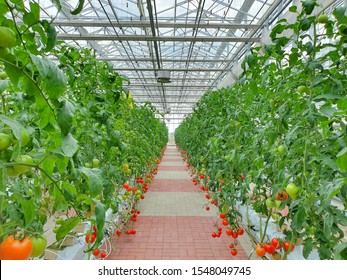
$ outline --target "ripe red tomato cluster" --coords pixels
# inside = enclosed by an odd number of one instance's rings
[[[100,257],[101,259],[105,259],[107,257],[107,253],[104,251],[102,250],[101,252],[99,248],[98,248],[94,250],[93,249],[92,254],[96,257]]]
[[[216,232],[213,232],[211,236],[213,237],[211,238],[219,238],[221,236],[222,232],[222,228],[219,227],[216,234]]]
[[[288,241],[284,241],[280,239],[276,238],[272,238],[272,239],[269,243],[261,244],[257,244],[256,249],[256,254],[260,257],[264,257],[267,253],[272,256],[273,260],[278,260],[282,259],[282,255],[280,251],[283,247],[284,252],[292,252],[296,245]]]
[[[135,229],[132,229],[125,232],[127,233],[125,234],[130,235],[135,235],[136,234],[136,230]]]

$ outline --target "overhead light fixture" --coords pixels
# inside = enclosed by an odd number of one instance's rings
[[[170,71],[163,71],[159,70],[157,74],[157,82],[160,83],[171,83],[170,77],[171,79],[171,75]]]

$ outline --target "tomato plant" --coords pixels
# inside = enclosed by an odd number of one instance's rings
[[[204,170],[205,177],[211,177],[211,181],[205,182],[210,194],[217,203],[220,213],[226,214],[231,227],[237,229],[241,223],[247,223],[247,218],[241,214],[238,205],[247,209],[251,208],[264,219],[265,226],[261,228],[259,236],[250,237],[254,243],[266,243],[270,223],[275,223],[287,240],[296,245],[298,240],[302,240],[302,256],[307,259],[313,251],[317,251],[320,259],[333,259],[337,257],[336,250],[343,241],[343,227],[347,226],[346,206],[347,186],[346,182],[347,166],[346,122],[347,114],[347,82],[346,75],[347,67],[345,62],[347,33],[345,7],[334,8],[330,17],[313,15],[313,10],[318,4],[314,1],[305,1],[302,10],[292,7],[288,13],[297,18],[295,22],[289,22],[284,18],[272,26],[270,34],[271,44],[254,46],[244,56],[240,65],[243,72],[231,86],[208,92],[199,100],[193,113],[187,116],[175,132],[175,140],[189,161],[189,169],[194,170]],[[247,174],[244,179],[240,181],[240,174]],[[336,201],[340,204],[339,209],[333,205]],[[287,259],[288,252],[283,255],[283,259]]]
[[[0,243],[18,230],[23,231],[25,235],[42,234],[44,226],[49,218],[59,214],[67,216],[53,230],[59,243],[81,222],[87,222],[96,226],[95,237],[91,236],[92,244],[88,253],[97,248],[105,237],[105,213],[109,208],[114,215],[122,215],[119,205],[124,203],[135,205],[143,196],[142,192],[147,189],[144,182],[138,185],[138,196],[131,193],[125,195],[122,186],[125,182],[135,186],[135,178],[142,178],[147,174],[151,174],[156,167],[156,162],[161,156],[168,139],[167,129],[155,107],[149,103],[139,105],[135,104],[127,87],[123,85],[129,83],[128,79],[116,72],[110,64],[97,59],[95,50],[71,46],[57,40],[57,34],[53,23],[40,18],[41,9],[38,2],[12,1],[5,0],[2,6],[7,7],[7,13],[0,13],[0,72],[2,73],[0,83],[0,220]],[[57,7],[59,13],[62,7]],[[24,19],[19,22],[16,18]]]

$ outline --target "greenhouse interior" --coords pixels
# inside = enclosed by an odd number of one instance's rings
[[[84,0],[0,0],[0,260],[317,260],[347,260],[347,0]]]

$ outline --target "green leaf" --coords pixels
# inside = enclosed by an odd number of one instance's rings
[[[97,200],[96,201],[96,205],[95,212],[97,231],[97,237],[96,244],[100,244],[102,241],[104,237],[104,226],[105,222],[106,212],[104,204]]]
[[[342,98],[338,95],[334,94],[321,94],[323,95],[319,95],[313,98],[314,101],[329,100],[338,100]]]
[[[69,12],[73,15],[76,15],[80,13],[82,11],[84,4],[85,1],[83,0],[79,0],[79,3],[75,10]]]
[[[57,168],[60,173],[64,173],[65,172],[69,162],[69,158],[67,157],[58,157],[56,160],[56,164]]]
[[[58,242],[59,241],[61,240],[77,226],[80,222],[80,218],[78,217],[73,217],[65,220],[64,221],[59,228],[56,234],[56,238]]]
[[[337,157],[336,163],[341,172],[347,172],[347,147],[345,147],[338,153],[336,157]]]
[[[297,12],[297,6],[291,6],[289,9],[289,11],[294,13]]]
[[[21,134],[21,130],[25,130],[24,129],[17,121],[13,120],[10,118],[4,115],[0,115],[0,120],[4,123],[11,127],[13,133],[16,138],[20,140],[19,141],[20,143],[22,138]]]
[[[276,39],[276,35],[279,34],[280,34],[284,31],[286,26],[285,25],[277,24],[272,30],[270,34],[271,39],[274,40]]]
[[[304,0],[306,1],[302,1],[303,8],[305,13],[308,15],[310,15],[313,11],[316,5],[317,6],[319,5],[315,2],[317,1],[311,0]]]
[[[330,213],[326,213],[325,218],[324,216],[324,221],[323,228],[324,234],[328,241],[331,237],[331,232],[332,226],[334,222],[334,217]]]
[[[31,26],[32,26],[38,23],[39,22],[38,19],[36,19],[34,14],[30,12],[26,12],[28,13],[25,13],[23,17],[23,21],[26,25]]]
[[[17,67],[13,65],[8,63],[4,63],[5,65],[6,72],[13,85],[16,87],[18,86],[19,80],[24,74]]]
[[[35,206],[32,200],[22,200],[21,203],[22,208],[24,215],[25,225],[28,226],[33,222],[34,218],[36,215]]]
[[[63,106],[57,110],[57,121],[61,129],[61,131],[63,135],[67,135],[70,131],[72,125],[75,109],[74,105],[70,102],[66,100],[63,101]]]
[[[44,82],[44,88],[48,94],[51,99],[58,99],[65,91],[67,84],[67,80],[65,75],[57,66],[53,61],[46,57],[41,58],[37,56],[31,55],[32,61],[36,66],[40,74],[40,75]]]
[[[342,243],[338,245],[337,245],[335,249],[335,254],[334,259],[337,260],[347,260],[347,243]]]
[[[30,8],[31,12],[36,20],[38,21],[40,18],[40,8],[39,4],[34,2],[30,2]]]
[[[302,207],[300,207],[294,217],[293,220],[296,230],[300,231],[303,227],[305,222],[305,217],[306,213],[304,208]]]
[[[310,21],[306,18],[305,18],[301,20],[301,29],[304,31],[306,31],[310,29],[311,25],[311,21]]]
[[[52,0],[52,1],[55,5],[60,13],[61,9],[62,11],[62,7],[60,1],[60,0]]]
[[[8,12],[9,12],[8,6],[7,6],[5,2],[1,2],[0,5],[0,15],[3,15],[7,13]]]
[[[9,82],[7,81],[9,80],[0,80],[0,94],[1,94],[5,91],[7,87]]]
[[[327,105],[323,105],[319,110],[323,115],[330,117],[330,118],[334,116],[334,114],[337,110],[330,105],[331,104],[325,104]]]
[[[79,147],[78,144],[77,140],[69,133],[70,134],[64,135],[62,137],[62,152],[68,157],[72,157],[77,151]]]
[[[54,211],[63,212],[67,210],[68,206],[63,195],[60,190],[59,190],[57,186],[54,186],[53,192],[54,196],[54,205],[53,207]]]
[[[52,157],[48,157],[46,158],[45,158],[43,162],[40,165],[41,168],[46,171],[48,175],[51,176],[53,175],[53,171],[55,166],[55,159]],[[45,176],[43,173],[42,176]]]
[[[303,253],[304,258],[307,259],[311,252],[312,252],[313,248],[313,243],[312,238],[306,238],[304,242]]]
[[[45,31],[47,36],[46,47],[43,51],[47,52],[51,51],[56,44],[57,40],[57,34],[54,26],[47,21],[48,20],[43,20],[41,23]]]
[[[94,197],[98,195],[102,192],[103,186],[103,182],[101,170],[94,168],[92,169],[83,167],[78,170],[87,177],[88,184],[91,198],[92,197]]]
[[[346,11],[346,7],[338,7],[333,10],[332,14],[338,21],[342,21],[345,17]]]

